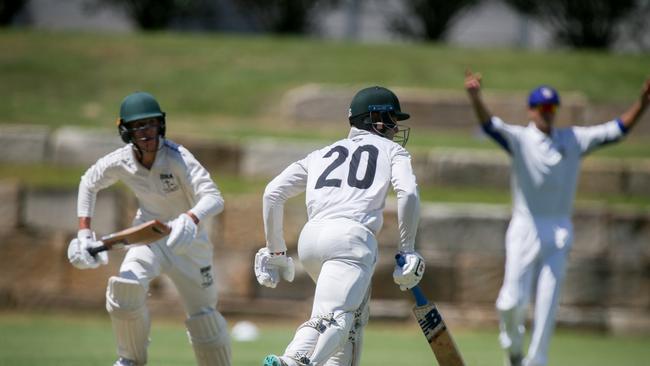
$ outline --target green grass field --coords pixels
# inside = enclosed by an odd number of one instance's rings
[[[77,366],[110,365],[115,356],[111,327],[107,314],[85,314],[74,316],[70,314],[41,313],[37,314],[2,312],[0,316],[0,366]],[[552,342],[549,365],[594,366],[624,365],[628,366],[645,365],[650,358],[650,336],[615,337],[604,334],[558,330]],[[371,321],[366,333],[362,362],[363,366],[380,365],[394,365],[427,366],[436,364],[429,348],[414,322],[396,323],[384,323]],[[152,327],[149,364],[159,366],[173,366],[194,365],[193,353],[188,343],[180,320],[158,319],[154,317]],[[291,338],[299,320],[281,321],[260,326],[261,338],[254,342],[233,342],[233,366],[247,366],[260,365],[264,356],[269,353],[282,351]],[[500,365],[502,356],[497,342],[496,329],[484,330],[455,330],[454,335],[468,365],[479,366]]]
[[[58,126],[67,124],[97,126],[114,121],[119,101],[133,90],[148,90],[165,102],[165,109],[174,118],[200,124],[221,117],[243,118],[256,117],[274,107],[283,93],[293,87],[309,83],[355,86],[372,84],[462,91],[463,72],[468,66],[485,74],[485,86],[496,92],[526,91],[541,83],[549,83],[562,90],[580,91],[594,101],[626,101],[637,96],[642,81],[648,74],[649,54],[635,55],[580,51],[555,51],[533,52],[521,50],[452,48],[441,44],[406,43],[365,44],[327,41],[310,38],[249,37],[217,34],[159,33],[114,34],[67,32],[40,32],[20,30],[0,30],[0,48],[12,51],[0,53],[0,122],[34,123]]]
[[[310,82],[355,88],[372,84],[462,92],[463,72],[467,66],[483,73],[485,86],[491,92],[524,92],[541,83],[549,83],[564,91],[579,91],[593,101],[628,102],[637,96],[642,80],[649,74],[650,54],[633,55],[586,51],[556,51],[534,52],[522,50],[453,48],[441,44],[405,43],[366,44],[327,41],[311,38],[224,35],[220,34],[158,33],[112,34],[104,33],[52,32],[0,29],[0,47],[11,52],[0,52],[0,123],[37,124],[57,127],[68,125],[95,127],[112,127],[122,98],[135,90],[147,90],[157,96],[170,118],[168,135],[191,134],[207,138],[237,140],[266,137],[333,140],[345,135],[345,129],[320,128],[298,129],[285,123],[278,113],[278,105],[284,93],[293,88]],[[467,134],[444,131],[427,132],[413,131],[409,149],[444,147],[498,149],[492,142]],[[631,135],[627,142],[602,150],[598,155],[618,157],[650,157],[650,143]]]

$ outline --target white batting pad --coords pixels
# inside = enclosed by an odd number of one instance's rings
[[[369,290],[360,307],[354,314],[353,324],[350,330],[347,341],[342,348],[327,360],[324,365],[327,366],[356,366],[360,365],[361,354],[363,343],[363,335],[364,329],[368,322],[370,313],[368,303],[370,291]]]
[[[323,363],[344,346],[348,339],[350,330],[353,325],[354,314],[350,312],[336,312],[328,318],[323,318],[321,324],[325,326],[325,328],[318,338],[311,358],[312,364],[319,365]]]
[[[199,366],[230,366],[231,362],[231,352],[230,339],[226,321],[220,313],[215,310],[211,310],[190,317],[186,320],[186,324],[189,340],[193,347],[197,362]]]
[[[138,281],[114,276],[109,279],[106,297],[106,307],[111,318],[117,345],[117,353],[121,357],[133,360],[142,365],[146,364],[147,358],[147,348],[149,341],[148,337],[150,330],[150,320],[148,312],[145,306],[145,299],[146,293],[145,289]]]

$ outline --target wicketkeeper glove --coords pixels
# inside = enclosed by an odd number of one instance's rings
[[[173,220],[166,224],[172,229],[167,240],[166,245],[171,248],[174,253],[178,255],[184,254],[188,249],[190,245],[195,238],[197,234],[198,229],[196,224],[192,218],[187,213],[183,213]]]
[[[79,269],[93,269],[108,263],[108,256],[106,252],[100,252],[94,257],[88,252],[88,248],[98,247],[102,245],[101,242],[95,240],[95,233],[88,229],[82,229],[78,231],[77,238],[72,239],[69,245],[67,253],[70,263],[75,267]]]
[[[292,258],[287,256],[283,251],[281,254],[274,254],[269,252],[268,248],[264,247],[259,250],[256,254],[254,262],[254,270],[258,283],[266,287],[275,288],[280,281],[280,277],[286,281],[291,282],[293,281],[295,274],[295,266]]]
[[[421,255],[416,252],[400,252],[399,255],[401,255],[404,260],[403,266],[396,264],[393,274],[394,282],[399,285],[401,290],[405,291],[414,287],[419,283],[422,278],[425,268],[425,262]]]

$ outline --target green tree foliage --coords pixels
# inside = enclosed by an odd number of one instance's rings
[[[504,0],[517,10],[531,16],[552,27],[556,39],[563,44],[578,48],[588,48],[603,49],[608,48],[617,37],[620,23],[623,19],[637,8],[644,1],[628,0]]]
[[[407,10],[407,14],[394,17],[391,22],[391,27],[397,32],[410,37],[432,41],[441,40],[447,30],[451,25],[458,14],[463,10],[478,3],[480,0],[459,0],[455,1],[443,0],[411,0],[403,3]]]
[[[0,0],[0,26],[5,26],[9,25],[12,21],[14,17],[26,4],[29,0]]]
[[[116,6],[124,10],[135,22],[141,29],[152,30],[157,30],[169,27],[173,20],[185,18],[198,18],[205,15],[204,11],[212,11],[215,9],[209,6],[209,0],[96,0],[96,3]]]
[[[326,6],[331,5],[338,4],[339,0],[237,0],[233,0],[243,12],[252,18],[253,22],[259,26],[261,31],[269,31],[273,33],[288,34],[303,34],[310,30],[312,12],[317,5],[322,5]]]

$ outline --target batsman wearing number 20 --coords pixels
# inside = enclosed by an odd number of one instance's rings
[[[267,245],[259,250],[255,258],[254,269],[258,282],[264,286],[275,287],[281,278],[291,282],[294,275],[293,260],[285,254],[287,250],[283,236],[283,207],[286,200],[306,191],[308,221],[301,231],[298,244],[298,256],[303,266],[316,285],[310,318],[299,326],[292,341],[282,355],[269,355],[262,362],[266,366],[329,365],[359,365],[364,327],[369,317],[368,301],[370,294],[370,283],[377,259],[377,235],[382,225],[385,200],[391,184],[397,195],[400,240],[396,247],[406,261],[404,267],[396,266],[393,277],[402,290],[410,289],[420,281],[424,270],[424,260],[415,250],[414,245],[419,216],[419,198],[410,156],[403,146],[407,142],[409,129],[397,123],[410,117],[401,111],[398,99],[390,90],[380,87],[371,87],[359,91],[352,100],[349,112],[350,131],[348,137],[316,151],[290,165],[267,185],[263,199],[263,215]]]
[[[106,294],[106,307],[110,315],[116,340],[118,359],[113,366],[133,366],[147,364],[147,347],[149,342],[150,320],[145,302],[150,282],[161,274],[167,275],[175,284],[187,315],[186,328],[199,366],[230,366],[230,342],[225,318],[216,310],[217,290],[213,278],[213,248],[202,221],[223,211],[224,202],[220,192],[208,173],[188,150],[165,138],[165,115],[152,95],[141,91],[126,96],[121,105],[118,129],[125,146],[99,159],[81,178],[78,195],[79,236],[72,240],[68,249],[69,260],[76,267],[82,269],[95,268],[108,262],[107,252],[99,252],[95,258],[86,249],[99,245],[91,228],[91,224],[97,192],[119,181],[127,185],[136,195],[139,205],[133,224],[139,224],[155,219],[166,222],[171,229],[170,235],[150,245],[134,246],[128,250],[117,276],[110,277]]]
[[[584,156],[600,147],[621,140],[635,124],[650,102],[650,79],[646,80],[638,100],[617,119],[594,126],[575,126],[564,128],[553,127],[556,110],[560,104],[560,97],[556,90],[548,86],[540,86],[530,93],[528,101],[530,123],[526,127],[507,124],[490,114],[480,95],[481,77],[467,70],[465,80],[465,87],[483,130],[509,154],[512,160],[511,179],[513,202],[513,213],[506,235],[506,255],[505,276],[496,304],[500,317],[500,344],[506,352],[506,361],[509,365],[542,366],[547,364],[547,356],[550,339],[553,331],[560,290],[564,276],[567,256],[573,243],[573,232],[571,217],[581,160]],[[534,313],[534,326],[527,355],[523,358],[524,321],[533,288],[536,288],[536,307]]]

